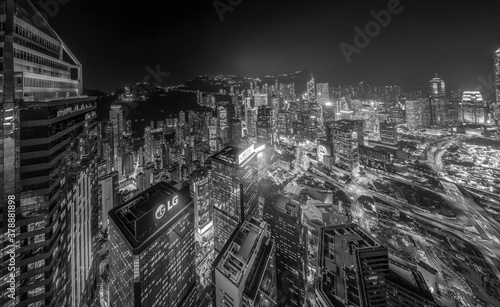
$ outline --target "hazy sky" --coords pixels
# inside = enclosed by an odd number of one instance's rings
[[[132,4],[123,1],[71,0],[66,4],[61,4],[56,14],[50,12],[48,21],[82,63],[84,67],[84,84],[86,88],[97,89],[108,92],[143,80],[148,73],[146,67],[170,73],[169,77],[163,78],[165,83],[174,84],[186,81],[200,74],[233,74],[253,77],[290,72],[301,69],[311,69],[324,76],[332,83],[358,83],[362,81],[376,85],[396,84],[408,87],[425,86],[436,71],[447,82],[448,88],[474,89],[481,84],[477,77],[487,79],[493,71],[493,53],[500,45],[500,6],[498,1],[452,1],[420,0],[382,1],[335,0],[317,1],[265,0],[219,0],[221,11],[223,3],[233,9],[225,11],[221,20],[212,0],[202,1],[137,1]],[[372,21],[373,37],[366,46],[354,44],[355,26],[365,32],[365,26]],[[378,32],[371,11],[387,10],[389,5],[393,6],[390,22]],[[358,49],[353,53],[349,65],[340,46],[342,42]]]

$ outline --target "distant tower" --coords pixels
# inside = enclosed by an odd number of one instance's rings
[[[496,103],[494,106],[494,114],[493,118],[498,121],[500,121],[500,48],[495,52],[494,57],[494,65],[495,75],[496,95]]]
[[[444,113],[445,100],[446,96],[445,84],[444,80],[438,78],[436,73],[435,77],[430,82],[430,88],[429,92],[430,98],[430,126],[440,125],[441,123],[446,121]]]
[[[311,80],[307,82],[307,89],[308,99],[311,103],[316,104],[318,103],[316,92],[316,89],[314,77],[315,76],[311,75]]]

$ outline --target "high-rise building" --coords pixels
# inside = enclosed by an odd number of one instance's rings
[[[445,84],[444,80],[438,78],[436,73],[436,77],[429,81],[430,88],[430,92],[429,90],[430,96],[430,126],[438,126],[443,124],[446,122],[445,113],[445,107],[446,93]]]
[[[313,76],[311,76],[311,80],[307,82],[307,100],[311,102],[313,104],[317,104],[318,102],[318,100],[316,90],[316,84]]]
[[[16,217],[16,234],[14,251],[16,256],[16,290],[14,299],[7,296],[7,278],[0,279],[0,306],[7,306],[71,306],[77,303],[71,296],[73,286],[72,279],[70,241],[71,214],[67,203],[76,200],[72,190],[78,183],[75,177],[79,175],[84,155],[91,161],[93,140],[90,136],[95,126],[95,101],[91,98],[77,99],[83,93],[82,66],[61,39],[40,15],[29,0],[4,0],[0,6],[2,41],[1,89],[0,132],[0,230],[2,234],[0,276],[9,276],[8,263],[10,256],[5,249],[11,244],[6,238],[9,198],[15,197]],[[89,250],[85,248],[77,251],[85,253]],[[85,228],[89,220],[84,220]]]
[[[380,140],[382,142],[390,144],[397,144],[398,140],[397,125],[393,123],[382,122],[379,126]]]
[[[358,168],[359,164],[358,145],[363,143],[363,121],[345,120],[330,122],[327,126],[327,141],[332,142],[334,147],[333,149],[334,159],[334,167],[341,172],[350,175],[354,170]]]
[[[458,89],[453,89],[450,93],[450,97],[447,102],[446,109],[448,123],[452,125],[457,125],[461,123],[462,122],[461,109],[463,94],[462,90]]]
[[[428,105],[427,99],[419,99],[415,100],[406,100],[406,120],[407,126],[411,129],[418,130],[416,129],[421,129],[427,126],[428,121],[427,117],[430,117],[430,113],[427,112],[428,108],[426,108],[427,103]]]
[[[328,83],[317,83],[316,86],[316,91],[318,99],[318,103],[322,106],[326,105],[327,102],[330,102],[329,85]]]
[[[460,105],[460,109],[459,114],[461,122],[464,123],[469,124],[484,125],[486,121],[485,106],[480,92],[466,91],[463,94],[462,101]]]
[[[215,235],[215,251],[217,255],[222,249],[235,229],[245,220],[251,215],[256,216],[260,216],[257,205],[258,199],[258,174],[256,156],[254,149],[254,144],[245,150],[234,147],[228,147],[212,156],[212,186],[211,190],[213,209],[213,219]]]
[[[194,204],[194,220],[195,230],[196,252],[196,266],[198,290],[201,299],[206,297],[206,290],[212,283],[211,269],[214,258],[214,237],[213,220],[212,216],[213,212],[210,195],[210,181],[207,169],[202,169],[192,175],[192,182],[190,186],[190,191]]]
[[[92,214],[97,206],[95,195],[97,190],[97,159],[92,157],[82,160],[82,161],[77,181],[73,187],[72,196],[68,204],[71,223],[69,228],[71,267],[71,299],[70,306],[79,306],[86,305],[86,299],[84,295],[86,294],[87,282],[91,274],[94,258],[93,248],[94,238],[97,238],[98,225],[92,223],[97,221],[97,216]]]
[[[123,137],[124,127],[123,111],[120,105],[112,105],[109,116],[110,116],[110,122],[112,123],[113,133],[112,140],[113,138],[113,156],[114,170],[118,172],[121,178],[122,173],[121,156],[121,141]]]
[[[259,107],[257,117],[257,141],[259,142],[266,143],[271,145],[274,144],[274,132],[272,129],[272,124],[273,108],[267,107]]]
[[[267,228],[267,224],[252,217],[237,228],[231,236],[214,263],[215,295],[215,306],[220,307],[236,307],[267,306],[272,307],[277,306],[277,291],[275,265],[275,246],[269,235]]]
[[[496,101],[493,107],[493,119],[496,120],[498,125],[500,125],[500,48],[495,52],[494,57],[494,65],[495,85],[496,97]]]
[[[194,213],[193,202],[189,194],[189,186],[185,186],[180,190],[165,183],[160,183],[136,196],[124,204],[111,210],[109,214],[110,221],[109,230],[110,254],[109,258],[110,280],[110,306],[115,307],[142,306],[195,306],[196,302],[195,244],[194,225]]]
[[[380,307],[387,306],[387,294],[386,279],[389,274],[389,261],[387,248],[379,243],[367,232],[355,224],[331,226],[319,227],[318,274],[315,284],[315,291],[322,306],[335,307],[333,306]]]
[[[282,195],[277,195],[266,202],[264,206],[264,221],[268,223],[271,236],[276,246],[276,263],[277,285],[279,290],[278,301],[279,306],[305,306],[305,301],[306,266],[307,260],[306,255],[307,229],[301,223],[301,218],[302,214],[299,202],[286,197]]]
[[[430,290],[427,285],[422,273],[418,271],[416,267],[411,267],[399,260],[390,258],[389,263],[389,275],[386,279],[387,285],[387,307],[398,307],[402,306],[407,307],[434,307],[438,306],[435,301]]]
[[[328,101],[329,102],[325,102],[324,105],[321,106],[322,110],[322,122],[325,123],[332,122],[336,120],[336,112],[334,104],[332,102]]]
[[[108,212],[118,204],[117,195],[119,188],[119,178],[117,172],[113,172],[103,176],[99,178],[99,183],[100,187],[99,192],[99,197],[98,201],[100,205],[102,211],[101,216],[101,224],[103,229],[108,229]]]

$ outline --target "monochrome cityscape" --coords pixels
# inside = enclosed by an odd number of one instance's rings
[[[1,0],[0,5],[0,260],[0,305],[7,307],[94,307],[399,307],[500,307],[500,47],[500,37],[484,38],[497,48],[477,51],[490,67],[467,88],[452,87],[439,69],[427,71],[427,78],[411,86],[372,84],[360,81],[351,84],[335,83],[326,72],[302,67],[260,76],[202,72],[182,82],[171,82],[167,67],[149,64],[133,83],[115,74],[114,78],[129,83],[108,93],[87,89],[87,71],[98,69],[79,61],[83,51],[69,48],[58,34],[72,32],[49,24],[74,3],[60,0]],[[341,42],[335,56],[353,66],[395,22],[411,9],[409,3],[391,0],[372,12],[366,27],[347,28],[354,36],[353,42]],[[212,24],[230,22],[248,2],[217,0],[209,4]],[[96,44],[87,51],[102,54],[104,66],[122,56]],[[417,51],[401,58],[417,68],[420,64]],[[116,29],[111,23],[102,24],[89,14],[87,22]],[[235,61],[221,48],[219,61]],[[87,39],[86,26],[71,34]],[[293,36],[283,24],[281,34]],[[131,41],[128,53],[141,42]],[[303,43],[321,36],[311,35]],[[127,36],[116,34],[116,41]]]

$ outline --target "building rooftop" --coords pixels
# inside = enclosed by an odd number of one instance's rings
[[[109,215],[111,219],[129,244],[131,248],[139,249],[160,232],[163,228],[168,227],[174,222],[179,213],[183,211],[191,202],[191,198],[189,194],[189,186],[187,185],[180,189],[165,183],[159,183],[133,198],[123,205],[110,210]]]
[[[337,276],[331,280],[323,279],[317,281],[321,284],[317,288],[322,294],[327,296],[332,302],[336,301],[336,297],[330,296],[332,292],[338,297],[343,298],[347,297],[349,290],[343,277],[345,273],[343,268],[356,268],[358,259],[355,255],[359,252],[373,252],[378,253],[387,251],[385,247],[373,239],[370,234],[355,224],[345,224],[347,225],[328,226],[320,228],[320,244],[318,258],[321,269],[331,272]]]
[[[216,265],[216,269],[238,288],[243,281],[245,288],[244,293],[253,298],[263,276],[263,271],[267,264],[267,260],[272,250],[272,243],[267,236],[267,229],[266,224],[251,217],[241,225],[235,232],[230,241],[221,252],[222,256]]]
[[[215,154],[211,159],[215,161],[220,161],[226,164],[235,165],[240,165],[244,164],[244,162],[248,161],[254,152],[254,145],[253,145],[246,149],[242,149],[234,146],[229,146]]]
[[[390,258],[389,265],[390,273],[388,278],[390,282],[398,287],[401,287],[422,298],[429,301],[434,301],[433,297],[421,273],[411,267],[392,258]]]

